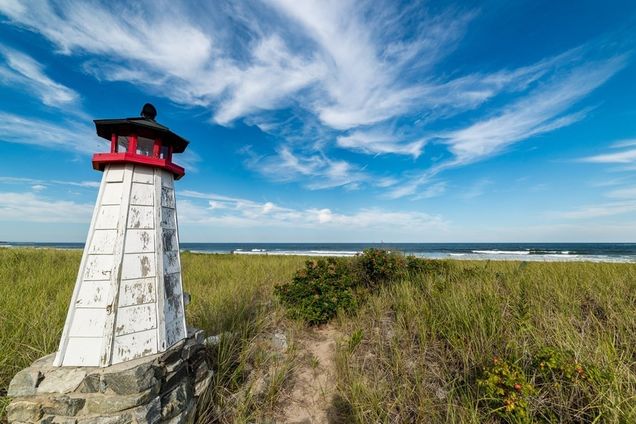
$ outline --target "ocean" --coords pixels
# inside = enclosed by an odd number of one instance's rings
[[[229,253],[245,255],[265,254],[270,255],[338,256],[352,256],[368,248],[380,248],[425,258],[446,259],[549,261],[636,262],[636,243],[181,243],[181,250],[203,253]],[[83,249],[84,243],[48,243],[0,242],[0,247],[28,247],[74,249]]]

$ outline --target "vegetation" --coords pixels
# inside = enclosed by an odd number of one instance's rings
[[[184,282],[193,299],[187,310],[189,323],[219,337],[209,353],[216,370],[215,383],[199,409],[203,422],[275,422],[294,382],[294,371],[301,355],[296,340],[318,323],[329,322],[342,336],[336,340],[336,394],[330,402],[345,422],[456,422],[460,423],[593,422],[636,422],[636,264],[427,261],[372,250],[356,259],[320,259],[307,262],[299,257],[211,255],[183,254]],[[80,258],[80,252],[25,249],[0,249],[0,400],[14,373],[57,347]],[[289,346],[284,356],[271,345],[271,335],[278,330],[286,333]]]

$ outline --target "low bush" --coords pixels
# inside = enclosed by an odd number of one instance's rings
[[[482,376],[477,381],[478,387],[482,390],[484,402],[491,413],[512,422],[527,423],[531,422],[529,412],[529,398],[536,393],[533,385],[527,382],[527,377],[521,368],[514,362],[504,361],[495,356],[491,365],[484,370]]]
[[[305,268],[296,272],[291,283],[275,286],[275,293],[286,307],[291,318],[303,320],[311,325],[324,324],[334,317],[339,309],[347,311],[353,310],[357,303],[354,294],[355,286],[349,263],[342,259],[333,258],[306,261]]]
[[[373,290],[386,283],[405,276],[407,272],[407,261],[402,253],[373,248],[365,250],[362,254],[356,256],[353,261],[353,266],[354,278],[363,286]]]
[[[368,249],[351,259],[339,258],[332,258],[307,261],[305,267],[297,272],[290,283],[275,286],[275,293],[286,308],[291,318],[301,320],[310,325],[324,324],[333,318],[339,309],[350,312],[363,302],[367,294],[376,291],[386,284],[406,278],[411,274],[420,274],[431,273],[444,275],[448,272],[449,264],[441,261],[419,259],[414,257],[406,257],[398,252],[392,252],[380,249]]]

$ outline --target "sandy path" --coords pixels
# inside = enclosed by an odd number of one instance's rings
[[[289,402],[283,413],[284,418],[282,422],[289,423],[329,423],[328,413],[335,391],[336,378],[335,361],[336,338],[340,335],[332,326],[327,325],[318,329],[312,330],[303,339],[299,340],[301,356],[300,364],[295,372],[295,381]]]

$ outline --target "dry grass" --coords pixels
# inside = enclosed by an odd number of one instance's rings
[[[497,356],[526,367],[538,350],[547,346],[570,351],[580,361],[605,372],[583,412],[568,387],[551,390],[531,401],[532,419],[546,418],[546,409],[557,411],[555,422],[588,422],[600,414],[599,422],[636,422],[636,264],[477,262],[454,262],[446,275],[417,275],[381,288],[354,315],[340,314],[332,325],[344,337],[336,347],[337,391],[328,407],[343,422],[495,422],[502,421],[487,405],[475,382],[481,370]],[[281,407],[293,389],[294,372],[303,353],[295,342],[306,329],[285,319],[284,312],[272,295],[272,285],[290,280],[294,271],[303,265],[305,257],[206,255],[184,253],[182,257],[185,287],[193,299],[187,310],[189,324],[205,329],[210,334],[221,334],[220,343],[209,352],[216,368],[215,382],[201,408],[202,422],[273,422],[280,418]],[[6,400],[2,395],[14,373],[35,359],[56,350],[81,255],[78,251],[19,249],[0,249],[0,412]],[[271,334],[279,328],[287,334],[289,347],[284,353],[272,347]]]
[[[456,263],[447,275],[421,275],[385,287],[352,317],[341,317],[340,325],[344,332],[355,336],[356,343],[341,343],[337,354],[340,393],[356,422],[449,422],[474,423],[507,421],[528,422],[636,422],[636,266],[631,264],[474,262]],[[537,393],[529,399],[529,415],[526,421],[512,417],[501,418],[475,382],[484,369],[492,365],[494,359],[513,363],[524,369],[530,369],[533,357],[545,346],[572,353],[577,362],[602,373],[602,378],[590,379],[590,383],[558,381],[551,387],[540,386],[536,375],[527,375],[528,380],[536,385]]]

